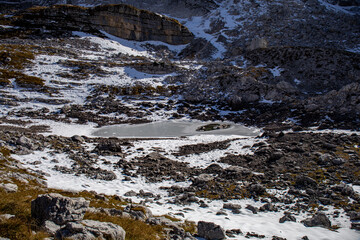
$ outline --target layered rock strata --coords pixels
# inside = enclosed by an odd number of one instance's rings
[[[145,10],[141,10],[131,6],[123,4],[117,5],[105,5],[92,8],[87,8],[68,5],[59,5],[48,7],[36,7],[25,11],[21,16],[17,24],[25,26],[39,27],[49,29],[91,32],[98,31],[104,31],[117,37],[129,40],[142,41],[161,41],[170,44],[176,45],[189,43],[194,37],[190,31],[176,20],[154,13]]]

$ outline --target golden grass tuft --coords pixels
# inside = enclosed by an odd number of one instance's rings
[[[185,222],[181,225],[185,231],[186,232],[188,232],[193,235],[197,233],[197,226],[195,222],[191,221],[185,220]]]

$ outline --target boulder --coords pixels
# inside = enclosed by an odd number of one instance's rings
[[[31,202],[31,213],[32,217],[43,223],[47,220],[51,221],[58,225],[62,225],[68,222],[82,220],[89,206],[90,202],[85,200],[84,198],[73,198],[65,197],[59,194],[53,193],[47,194],[39,195],[36,199]]]
[[[266,188],[262,185],[258,183],[256,184],[252,184],[247,187],[247,190],[251,193],[255,195],[261,195],[265,193],[266,193]]]
[[[296,177],[296,186],[299,187],[313,187],[311,188],[317,187],[317,182],[313,179],[307,176],[301,175]]]
[[[226,238],[225,231],[218,225],[212,222],[209,222],[199,221],[197,227],[199,236],[208,240],[217,240],[224,239]]]
[[[116,240],[125,240],[125,231],[119,226],[112,223],[95,221],[91,220],[84,220],[79,222],[69,222],[62,228],[57,231],[55,237],[56,239],[60,239],[83,240],[109,240],[107,239]]]
[[[317,213],[316,215],[311,218],[308,218],[302,221],[301,222],[307,227],[315,227],[319,226],[320,227],[329,228],[331,227],[331,223],[327,216],[323,213]]]
[[[38,147],[34,144],[33,140],[30,139],[24,136],[22,136],[16,141],[17,145],[19,145],[31,150],[34,150]]]
[[[289,213],[285,213],[284,216],[279,219],[279,223],[283,223],[287,221],[289,221],[296,222],[296,218]]]
[[[229,203],[224,203],[223,206],[224,209],[229,209],[231,210],[238,209],[236,210],[241,209],[241,205],[237,204]]]

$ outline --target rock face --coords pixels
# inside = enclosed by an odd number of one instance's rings
[[[189,43],[193,38],[193,34],[185,27],[175,20],[164,16],[123,4],[116,5],[106,5],[89,8],[80,7],[68,5],[59,5],[48,7],[36,7],[28,10],[22,15],[22,19],[17,24],[25,26],[44,27],[50,29],[91,32],[104,31],[117,37],[129,40],[144,41],[150,40],[163,42],[176,45]]]
[[[65,239],[81,240],[85,239],[90,240],[97,239],[106,240],[104,239],[117,240],[125,240],[125,231],[119,226],[112,223],[105,222],[101,222],[90,220],[84,220],[79,222],[71,222],[67,223],[65,227],[56,232],[56,239]]]
[[[198,234],[199,236],[208,240],[216,240],[225,239],[226,237],[224,230],[218,225],[215,224],[211,222],[198,221]]]
[[[31,211],[32,217],[42,222],[49,220],[55,223],[55,224],[62,225],[70,221],[75,221],[82,220],[89,205],[89,201],[87,201],[83,198],[71,198],[65,197],[59,194],[52,193],[50,194],[39,195],[36,199],[31,202]]]

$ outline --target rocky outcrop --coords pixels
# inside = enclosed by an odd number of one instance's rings
[[[45,222],[43,221],[49,220],[53,222],[58,225],[62,225],[70,221],[75,221],[83,219],[85,213],[89,206],[89,201],[87,201],[83,198],[73,198],[65,197],[59,194],[52,193],[50,194],[39,195],[36,199],[31,202],[31,209],[32,217],[36,219],[40,222]]]
[[[102,222],[90,220],[85,220],[78,222],[72,222],[68,223],[65,227],[56,232],[56,239],[67,239],[80,240],[85,239],[90,240],[94,239],[98,239],[124,240],[125,238],[125,232],[122,227],[119,226],[112,223],[106,222]]]
[[[55,239],[62,239],[85,240],[83,239],[92,240],[99,239],[103,240],[107,239],[116,240],[124,240],[126,234],[123,228],[115,224],[107,222],[102,222],[91,220],[83,220],[85,213],[88,209],[89,205],[89,201],[87,201],[83,198],[73,198],[65,197],[59,194],[51,193],[49,194],[39,195],[31,204],[31,211],[32,217],[36,219],[41,226],[43,231],[47,232],[51,236],[55,236]]]
[[[122,4],[116,5],[104,5],[91,8],[87,8],[68,5],[59,5],[48,7],[38,7],[32,8],[24,12],[17,24],[24,26],[42,27],[51,30],[63,30],[93,32],[104,31],[117,37],[129,40],[144,41],[161,41],[170,44],[185,44],[190,42],[193,38],[193,34],[185,27],[175,20],[146,10],[141,10],[131,6]]]

